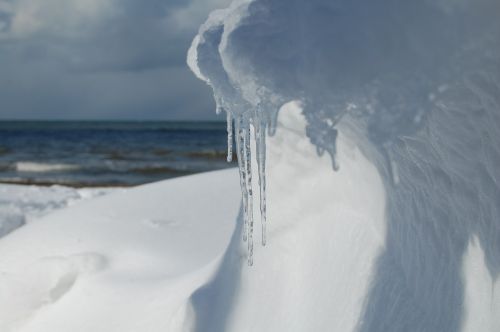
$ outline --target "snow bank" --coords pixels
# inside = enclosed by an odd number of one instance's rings
[[[388,221],[387,190],[378,169],[355,143],[353,133],[341,131],[338,143],[338,160],[344,166],[337,172],[332,171],[330,157],[317,155],[316,148],[305,134],[307,123],[297,103],[289,103],[280,111],[276,136],[268,137],[268,194],[269,204],[268,247],[255,246],[255,266],[247,267],[247,245],[242,241],[244,225],[236,169],[185,177],[130,189],[76,205],[49,215],[14,232],[0,241],[0,330],[8,332],[64,332],[68,331],[125,332],[195,331],[200,332],[245,331],[356,331],[365,327],[360,320],[378,280],[378,263],[390,248],[391,225]],[[465,297],[461,303],[466,308],[462,332],[495,331],[498,326],[497,311],[500,298],[498,282],[489,276],[486,252],[476,238],[466,249],[458,278],[464,276]],[[394,301],[389,297],[385,305],[395,311]],[[404,299],[411,303],[414,293]],[[412,235],[407,233],[407,241],[412,242]]]
[[[306,134],[320,156],[326,151],[330,155],[334,169],[343,169],[340,153],[342,137],[347,137],[366,157],[382,179],[386,199],[384,248],[376,260],[370,285],[364,299],[364,306],[358,318],[357,331],[453,331],[477,328],[477,306],[471,306],[471,279],[463,280],[464,267],[480,265],[488,278],[481,279],[483,283],[496,281],[500,272],[500,151],[497,143],[500,139],[500,0],[431,1],[403,2],[394,0],[372,1],[362,0],[342,1],[235,0],[229,8],[212,13],[195,38],[188,54],[188,63],[198,77],[206,81],[213,89],[218,108],[228,112],[228,129],[234,118],[245,219],[244,233],[248,235],[249,264],[252,263],[253,196],[252,167],[249,147],[250,133],[254,127],[258,175],[261,183],[267,182],[270,195],[273,186],[265,175],[266,138],[263,127],[274,133],[278,110],[286,103],[298,101],[306,120]],[[320,202],[335,205],[337,188],[333,186],[322,194],[330,200],[326,203],[319,194],[309,199],[304,196],[285,208],[291,211]],[[491,323],[480,324],[482,331],[494,331],[497,308],[494,304],[490,310],[483,313]],[[321,270],[333,280],[344,280],[345,274]],[[483,261],[478,263],[477,247],[471,248],[472,239],[478,239]],[[306,168],[296,166],[298,171],[290,181],[307,176]],[[494,301],[474,291],[476,301]],[[336,305],[330,303],[323,316],[325,320]],[[308,312],[296,319],[302,321],[314,315]],[[314,228],[317,237],[321,238],[324,228]],[[308,166],[315,170],[317,160],[311,160]],[[491,299],[498,299],[493,285]],[[270,200],[266,207],[271,211],[274,202]],[[267,160],[273,159],[274,153],[267,153]]]
[[[228,249],[225,263],[212,283],[199,291],[192,297],[196,308],[204,314],[198,322],[196,331],[279,331],[351,331],[355,329],[370,282],[376,257],[383,250],[385,235],[385,221],[384,217],[385,197],[382,180],[376,169],[348,137],[341,136],[339,140],[339,159],[345,166],[338,172],[332,172],[330,157],[318,157],[314,146],[305,135],[305,120],[296,104],[291,103],[280,112],[277,134],[268,140],[268,198],[269,202],[268,247],[254,247],[255,265],[249,269],[241,257],[246,255],[246,245],[239,236]]]
[[[117,189],[109,189],[91,188],[77,189],[58,186],[47,187],[29,186],[7,185],[0,185],[0,237],[1,237],[23,225],[52,212],[56,210],[71,206],[80,201],[105,195]]]
[[[213,87],[219,110],[227,110],[229,138],[234,120],[242,199],[237,192],[238,174],[233,170],[204,174],[146,186],[78,205],[21,228],[0,241],[0,331],[196,331],[200,332],[245,331],[355,331],[496,332],[499,326],[500,220],[500,130],[500,19],[499,0],[429,1],[340,1],[236,0],[228,9],[214,12],[195,39],[188,60],[195,73]],[[267,247],[253,246],[253,233],[259,233],[267,226]],[[266,137],[266,128],[276,135]]]
[[[339,158],[347,167],[332,173],[330,157],[317,157],[315,146],[305,136],[305,120],[296,104],[291,103],[280,113],[279,130],[269,141],[269,198],[273,203],[269,211],[269,248],[255,247],[256,265],[248,269],[246,262],[246,244],[242,243],[243,230],[237,174],[236,170],[207,173],[140,187],[82,203],[57,212],[28,225],[0,240],[0,331],[64,331],[272,331],[283,330],[292,331],[321,330],[326,326],[335,326],[334,331],[348,331],[355,328],[373,271],[375,259],[384,246],[385,230],[384,214],[385,198],[382,181],[376,169],[348,137],[342,135],[339,141]],[[336,204],[330,204],[333,194]]]
[[[477,237],[473,237],[468,246],[465,256],[463,267],[463,271],[465,278],[465,301],[464,322],[463,331],[500,331],[500,317],[498,314],[500,311],[500,284],[496,279],[491,277],[487,269],[487,263],[485,260],[485,253]]]
[[[194,312],[188,301],[190,295],[212,275],[226,248],[235,226],[239,205],[237,172],[232,170],[192,176],[140,187],[81,203],[73,207],[62,210],[27,225],[0,240],[0,330],[5,332],[44,331],[104,331],[185,331],[193,321]]]

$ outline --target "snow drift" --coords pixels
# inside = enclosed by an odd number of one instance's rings
[[[307,121],[306,134],[320,156],[326,150],[331,157],[334,170],[345,167],[338,156],[338,136],[348,136],[377,169],[386,189],[384,249],[376,259],[370,285],[355,327],[338,331],[457,331],[463,329],[494,331],[499,329],[498,292],[495,287],[500,270],[500,151],[497,143],[500,139],[500,0],[428,1],[343,1],[235,0],[228,9],[215,11],[201,28],[188,54],[188,63],[196,75],[212,86],[219,110],[228,111],[228,132],[232,129],[231,120],[237,124],[236,133],[245,215],[244,237],[248,234],[249,263],[252,264],[252,172],[248,144],[252,125],[256,134],[257,160],[260,182],[265,183],[265,127],[274,134],[278,110],[286,103],[297,100]],[[489,303],[481,313],[470,301],[469,277],[464,284],[464,258],[471,255],[483,261],[482,280],[492,292],[479,298],[481,303]],[[312,294],[303,294],[303,316],[318,322],[334,311],[334,305],[311,301]],[[256,296],[238,297],[256,317],[268,314],[267,309],[251,301]],[[255,326],[241,325],[228,330],[241,331],[264,330]],[[304,197],[294,203],[304,209],[315,201]],[[336,205],[336,189],[332,185],[328,204]],[[328,275],[330,283],[342,277],[346,270]],[[307,325],[291,327],[281,320],[288,330],[303,331]],[[329,230],[315,227],[317,237]],[[310,279],[310,288],[324,287]],[[261,282],[274,280],[266,273]],[[265,209],[262,209],[263,225],[265,230]],[[271,200],[267,210],[273,210]],[[239,306],[232,313],[237,316]]]
[[[0,238],[20,227],[56,210],[65,208],[73,205],[81,201],[105,195],[116,190],[107,188],[87,188],[77,189],[59,186],[43,187],[2,184],[0,187]]]
[[[500,186],[500,127],[500,4],[498,0],[423,1],[313,0],[237,0],[227,9],[214,12],[199,31],[187,59],[195,74],[212,86],[219,110],[228,112],[228,142],[232,141],[233,123],[240,171],[227,170],[147,185],[88,201],[34,221],[0,239],[0,331],[158,332],[163,331],[231,332],[320,331],[497,332],[500,328]],[[267,247],[253,246],[253,233],[260,233]],[[240,204],[238,181],[244,198]]]
[[[347,136],[340,135],[338,160],[344,165],[337,173],[332,171],[329,156],[317,157],[315,147],[305,135],[305,120],[296,104],[290,103],[280,112],[277,133],[268,139],[270,220],[268,247],[255,246],[256,263],[251,269],[246,266],[246,244],[241,241],[243,226],[238,184],[238,172],[234,169],[191,176],[133,188],[77,204],[32,222],[0,239],[0,330],[8,332],[55,332],[78,331],[84,332],[253,331],[351,331],[357,324],[376,258],[384,247],[385,231],[384,213],[385,197],[382,180],[376,169]],[[480,268],[485,266],[473,258],[470,263]],[[470,297],[477,299],[473,289]]]
[[[69,331],[90,332],[133,332],[190,331],[195,321],[189,298],[194,291],[208,282],[216,270],[234,229],[239,207],[237,172],[233,169],[171,180],[115,192],[100,198],[88,200],[33,221],[0,239],[0,332],[65,332]],[[225,204],[218,204],[221,199]]]

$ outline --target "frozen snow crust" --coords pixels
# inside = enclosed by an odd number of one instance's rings
[[[248,146],[251,126],[255,127],[260,182],[265,181],[266,149],[264,127],[274,134],[278,110],[291,100],[299,103],[307,122],[307,135],[320,155],[326,150],[331,157],[334,169],[345,167],[338,157],[337,138],[343,134],[349,137],[377,169],[384,185],[386,198],[384,249],[377,258],[370,286],[356,327],[357,331],[457,331],[474,327],[482,331],[499,330],[498,292],[495,287],[500,271],[500,93],[500,0],[428,1],[363,0],[345,1],[235,0],[228,9],[215,11],[202,27],[189,52],[188,63],[198,76],[212,86],[219,110],[225,110],[238,126],[235,137],[238,147],[245,219],[244,234],[248,234],[249,264],[254,248],[250,241],[253,227],[251,183],[247,176],[252,173]],[[490,296],[481,295],[481,303],[488,303],[487,312],[478,312],[476,306],[470,306],[470,279],[464,278],[464,257],[482,255],[484,280],[490,283]],[[332,282],[344,272],[329,275]],[[311,201],[301,200],[296,203],[304,206]],[[333,193],[329,204],[337,204]],[[330,307],[321,307],[327,316]]]

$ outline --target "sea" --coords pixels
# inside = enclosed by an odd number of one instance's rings
[[[186,175],[237,166],[226,161],[227,141],[226,124],[221,122],[156,122],[66,121],[0,121],[0,183],[40,185],[61,185],[73,187],[122,187],[133,186]]]

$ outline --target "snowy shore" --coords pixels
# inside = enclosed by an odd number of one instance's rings
[[[304,134],[305,122],[297,107],[292,104],[280,112],[278,133],[268,141],[269,175],[268,195],[269,205],[268,245],[263,247],[256,241],[253,268],[246,265],[246,244],[242,240],[242,227],[238,173],[235,169],[201,174],[128,189],[79,203],[30,222],[0,240],[0,332],[131,332],[196,331],[200,332],[291,331],[355,331],[369,290],[377,258],[385,245],[386,221],[384,188],[376,169],[346,137],[340,137],[338,156],[343,168],[333,173],[329,156],[318,157],[315,148]],[[498,283],[489,279],[482,249],[478,243],[472,242],[464,259],[463,270],[466,294],[464,305],[466,314],[462,331],[493,331],[500,325],[495,315],[500,305]],[[256,235],[261,230],[256,219]]]
[[[60,186],[55,186],[47,187],[20,185],[0,184],[0,238],[12,231],[28,223],[54,211],[68,207],[80,202],[93,198],[99,197],[122,189],[100,188],[85,188],[77,189]]]
[[[206,281],[223,254],[233,230],[239,207],[239,192],[236,170],[228,170],[172,180],[135,188],[78,204],[27,224],[0,240],[0,331],[181,331],[189,311],[187,299],[193,290]]]

